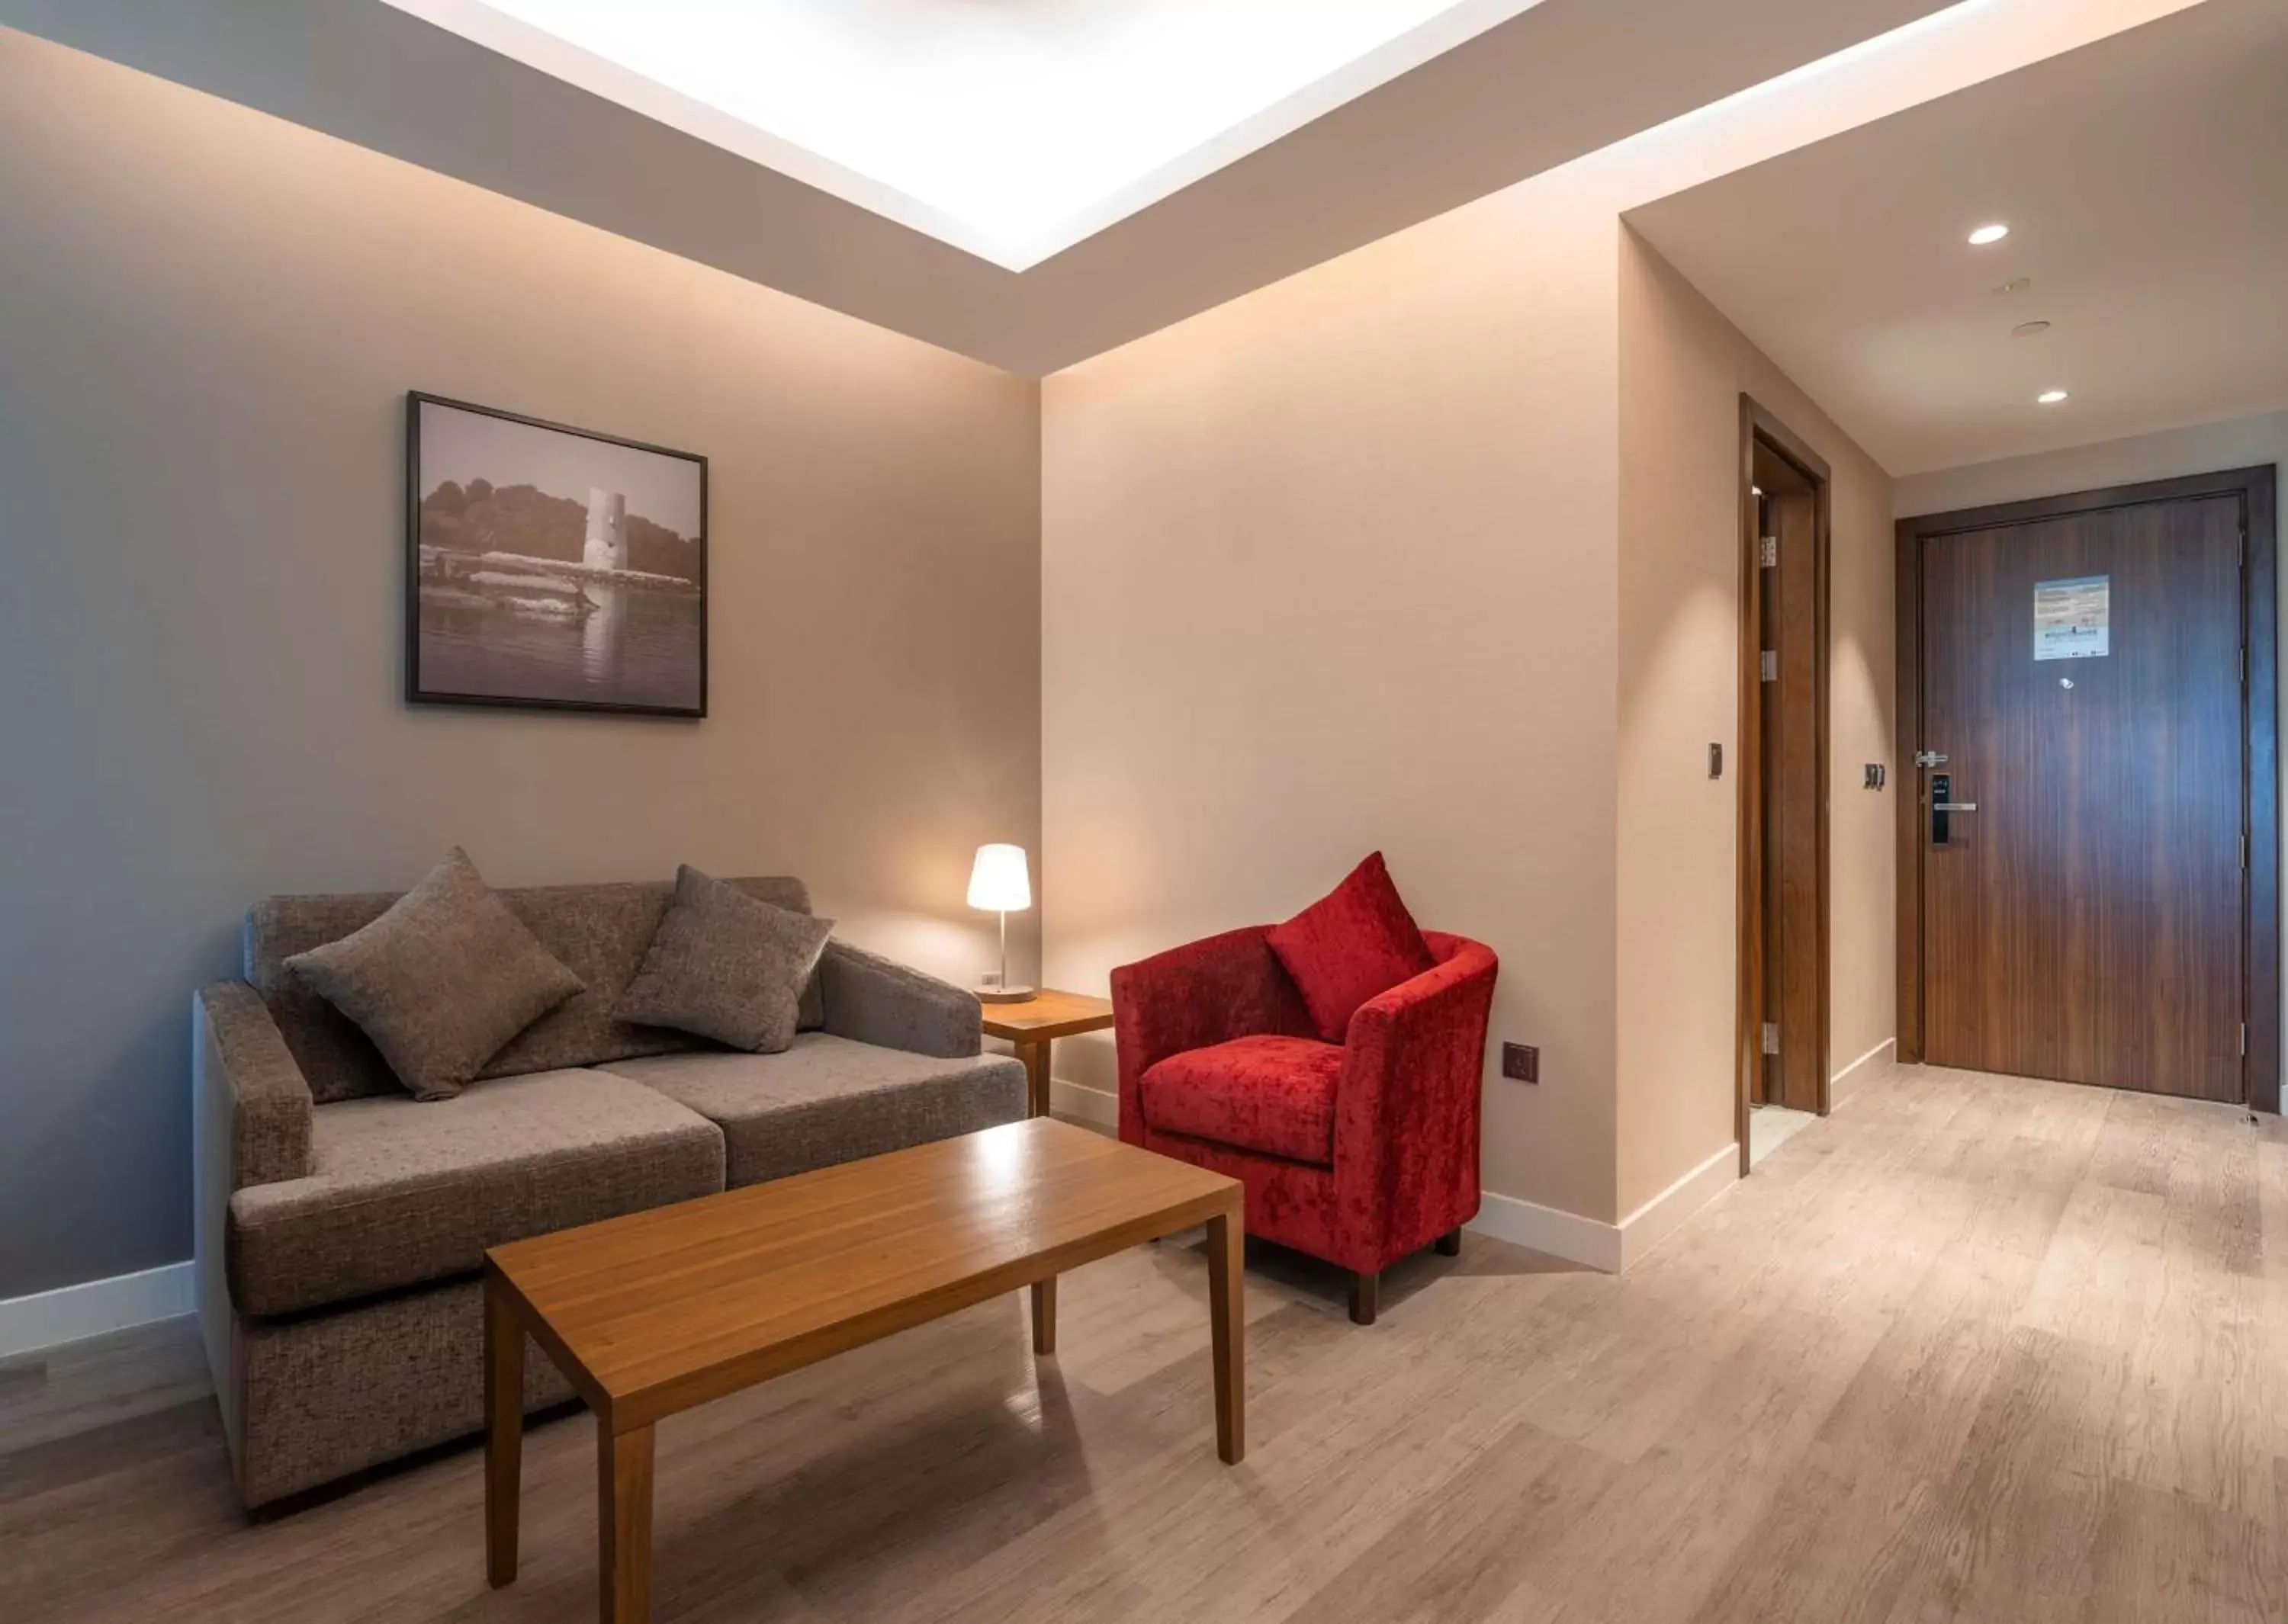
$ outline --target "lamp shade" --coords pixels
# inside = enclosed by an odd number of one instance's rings
[[[966,898],[970,907],[988,911],[1021,911],[1030,907],[1031,899],[1026,854],[1023,847],[1004,844],[989,844],[978,848]]]

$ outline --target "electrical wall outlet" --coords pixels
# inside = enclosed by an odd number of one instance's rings
[[[1538,1084],[1538,1048],[1534,1046],[1505,1042],[1502,1044],[1502,1074],[1505,1078],[1530,1084]]]

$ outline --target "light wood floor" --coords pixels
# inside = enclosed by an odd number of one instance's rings
[[[2288,1133],[2221,1106],[1911,1069],[1875,1081],[1617,1281],[1472,1237],[1459,1259],[1419,1258],[1386,1279],[1381,1324],[1351,1327],[1334,1275],[1272,1255],[1251,1267],[1249,1458],[1227,1470],[1213,1455],[1203,1256],[1180,1244],[1135,1252],[1067,1278],[1060,1354],[1036,1373],[1020,1295],[938,1323],[663,1425],[659,1438],[657,1614],[663,1620],[1308,1620],[1312,1624],[1572,1620],[2276,1620],[2284,1617],[2284,1508],[2288,1508]],[[234,1511],[195,1337],[179,1323],[0,1367],[0,1620],[582,1620],[593,1616],[592,1441],[584,1416],[538,1428],[527,1444],[524,1577],[506,1592],[484,1588],[479,1454],[461,1452],[279,1522],[249,1527]]]

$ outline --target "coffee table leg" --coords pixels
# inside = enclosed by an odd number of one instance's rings
[[[1206,1237],[1211,1286],[1211,1321],[1219,1456],[1226,1463],[1237,1464],[1244,1455],[1244,1422],[1243,1211],[1236,1209],[1207,1220]]]
[[[1052,1355],[1055,1352],[1057,1284],[1056,1277],[1051,1277],[1030,1286],[1033,1343],[1036,1355]]]
[[[1050,1043],[1045,1041],[1019,1042],[1013,1045],[1014,1053],[1025,1066],[1028,1082],[1028,1115],[1033,1118],[1051,1114],[1051,1087]]]
[[[616,1434],[610,1432],[600,1416],[598,1430],[600,1614],[605,1624],[646,1624],[649,1615],[655,1432],[647,1426]]]
[[[520,1515],[524,1334],[504,1285],[489,1272],[485,1287],[485,1359],[487,1401],[486,1490],[488,1579],[494,1588],[512,1583],[517,1576]]]

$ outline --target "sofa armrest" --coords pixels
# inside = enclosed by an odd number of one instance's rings
[[[1249,1035],[1276,1034],[1307,1036],[1313,1033],[1302,999],[1268,945],[1268,926],[1250,926],[1196,941],[1113,970],[1110,976],[1120,1094],[1119,1127],[1123,1137],[1140,1144],[1143,1129],[1138,1088],[1144,1071],[1172,1055]]]
[[[309,1087],[260,994],[242,981],[222,981],[202,989],[194,1002],[198,1037],[194,1054],[195,1086],[199,1100],[201,1131],[217,1161],[216,1174],[228,1177],[223,1192],[306,1176],[310,1170],[314,1101]]]
[[[1492,949],[1467,939],[1426,931],[1436,963],[1429,970],[1367,1002],[1355,1014],[1347,1033],[1345,1068],[1337,1099],[1335,1166],[1338,1184],[1373,1193],[1375,1209],[1395,1215],[1415,1210],[1424,1188],[1468,1189],[1472,1211],[1476,1206],[1485,1047],[1498,963]]]
[[[275,1184],[310,1175],[310,1088],[260,994],[243,981],[214,981],[190,999],[190,1157],[195,1225],[191,1232],[199,1281],[199,1330],[234,1455],[241,1436],[240,1391],[234,1377],[228,1259],[231,1195],[250,1184]]]
[[[243,1438],[243,1394],[235,1367],[235,1319],[228,1288],[229,1212],[232,1196],[239,1188],[303,1178],[311,1173],[314,1102],[310,1089],[259,993],[243,981],[221,981],[203,988],[193,997],[193,1035],[195,1249],[200,1326],[216,1394],[235,1462]]]
[[[982,1044],[981,1003],[972,993],[904,965],[834,939],[828,942],[819,969],[827,1032],[852,1040],[933,1057],[956,1058],[979,1056]]]

